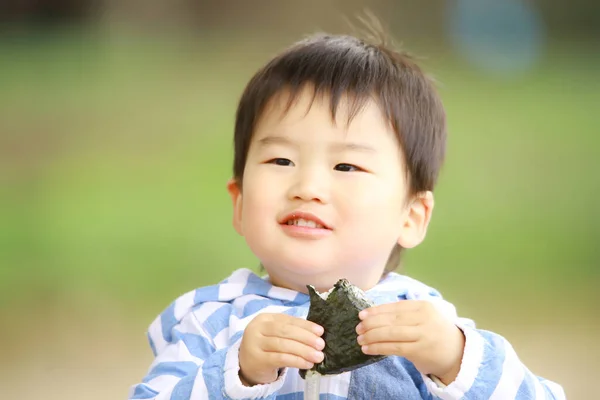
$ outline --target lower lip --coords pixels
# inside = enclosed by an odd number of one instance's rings
[[[283,230],[287,235],[298,238],[311,239],[320,239],[329,236],[332,232],[332,230],[324,228],[314,228],[303,226],[292,225],[284,224],[280,224]]]

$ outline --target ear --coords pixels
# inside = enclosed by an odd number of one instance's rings
[[[231,178],[227,183],[227,189],[232,201],[233,209],[233,226],[237,233],[243,236],[242,223],[242,193],[240,185],[238,183],[237,179]]]
[[[431,217],[434,205],[433,193],[431,191],[428,191],[417,194],[411,202],[408,207],[405,219],[402,224],[401,232],[397,243],[404,248],[412,248],[418,245],[424,240]]]

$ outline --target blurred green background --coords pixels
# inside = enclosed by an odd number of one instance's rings
[[[466,316],[507,337],[533,372],[565,385],[569,399],[589,399],[590,379],[599,375],[600,301],[600,270],[599,145],[597,114],[600,109],[600,23],[591,16],[599,8],[590,2],[576,1],[564,9],[559,3],[506,1],[502,7],[489,1],[417,2],[400,1],[287,3],[270,1],[228,2],[107,1],[41,1],[0,6],[0,376],[0,398],[92,399],[126,398],[128,387],[141,379],[152,360],[145,336],[147,325],[176,297],[199,286],[215,283],[239,267],[256,268],[257,262],[231,227],[231,208],[224,186],[232,169],[232,134],[236,104],[247,80],[270,56],[306,34],[321,30],[348,32],[344,16],[350,17],[368,5],[406,48],[420,56],[423,67],[435,77],[447,109],[450,135],[447,161],[438,186],[433,220],[426,243],[406,254],[404,272],[437,288]]]

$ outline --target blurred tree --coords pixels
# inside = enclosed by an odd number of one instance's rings
[[[532,2],[537,4],[543,15],[554,36],[581,36],[589,34],[596,34],[589,37],[597,41],[600,40],[600,2],[587,0],[574,0],[567,2],[556,0],[540,0]]]
[[[421,3],[404,0],[372,0],[368,2],[352,0],[285,2],[273,0],[255,0],[244,2],[225,2],[216,0],[4,0],[0,4],[0,23],[13,22],[38,25],[79,22],[91,19],[112,18],[125,21],[132,26],[137,25],[155,27],[167,24],[179,27],[207,30],[248,31],[258,32],[265,31],[271,32],[283,30],[294,35],[312,25],[316,28],[335,29],[344,27],[343,14],[351,16],[367,7],[389,22],[395,22],[394,30],[404,37],[411,35],[424,35],[442,37],[444,31],[441,26],[446,8],[457,0],[437,0]],[[593,39],[597,39],[600,31],[600,1],[574,0],[567,2],[555,0],[521,0],[539,10],[551,36],[579,36],[586,33],[594,33]]]
[[[0,22],[21,23],[39,25],[44,25],[61,23],[78,22],[94,16],[96,11],[102,6],[101,0],[5,0],[0,3]]]

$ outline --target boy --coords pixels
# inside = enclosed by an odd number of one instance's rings
[[[156,358],[143,382],[131,388],[130,399],[302,399],[304,383],[297,372],[323,360],[323,328],[306,320],[309,305],[306,284],[313,285],[320,293],[328,290],[342,277],[364,290],[375,306],[361,312],[357,341],[366,354],[390,355],[378,362],[353,371],[321,378],[321,395],[329,399],[565,399],[561,386],[533,375],[521,362],[508,342],[497,334],[475,329],[472,321],[457,317],[454,307],[428,286],[395,272],[402,249],[415,247],[424,239],[434,204],[432,193],[445,152],[446,131],[445,112],[432,84],[412,59],[381,44],[369,44],[354,37],[318,35],[295,44],[269,62],[249,82],[241,98],[236,117],[234,176],[227,186],[233,202],[233,224],[268,273],[264,279],[243,268],[217,285],[197,289],[178,298],[149,328],[149,340]]]

